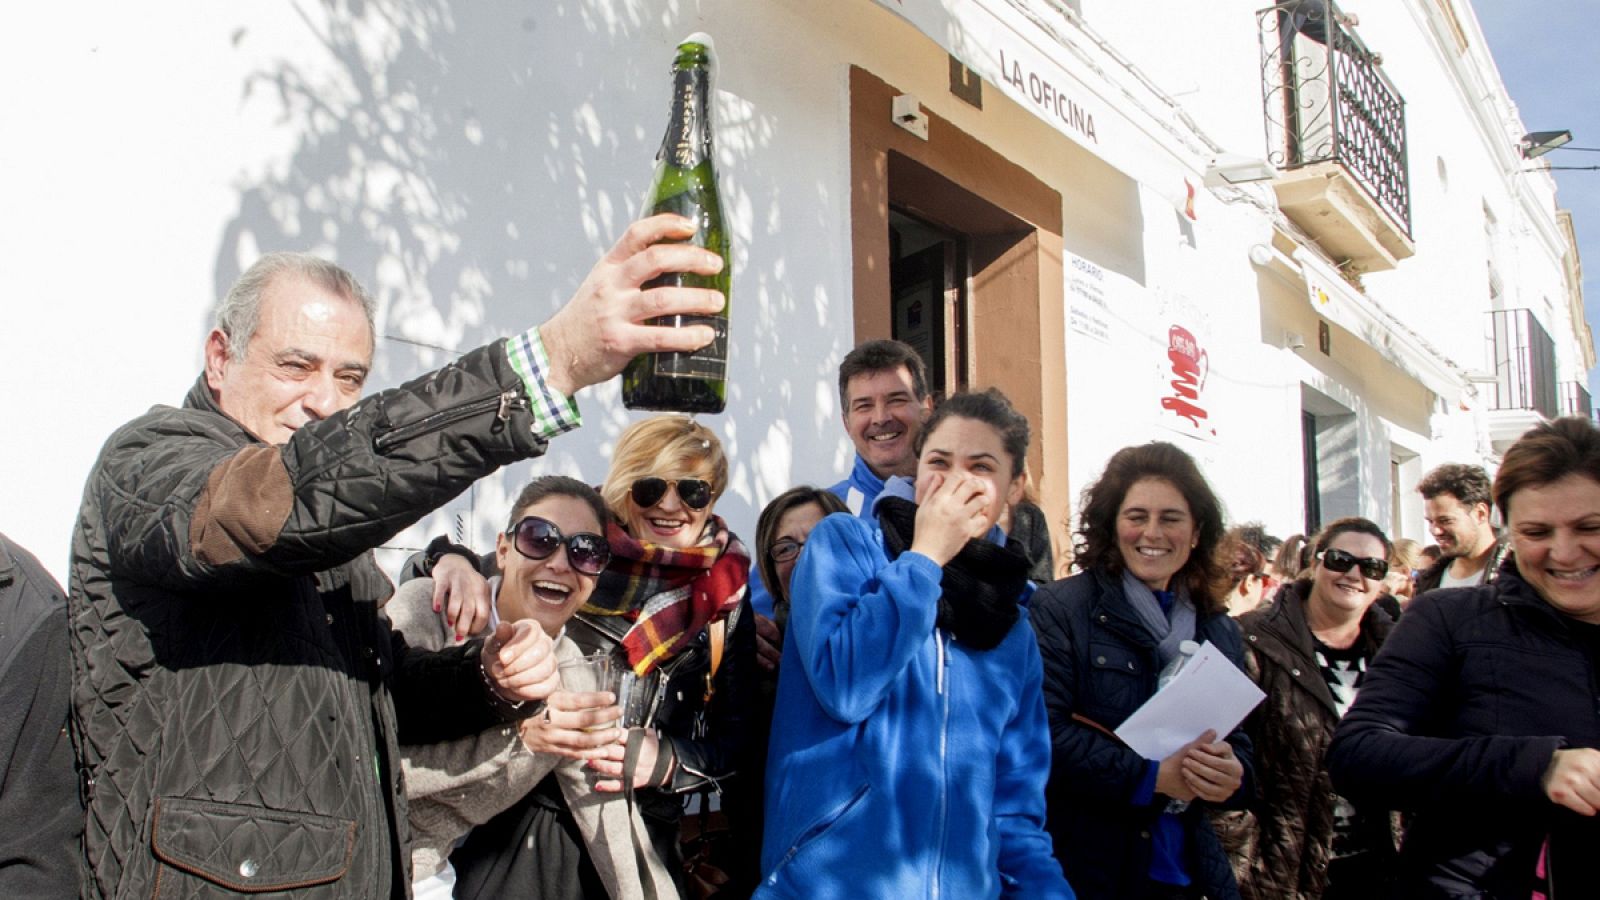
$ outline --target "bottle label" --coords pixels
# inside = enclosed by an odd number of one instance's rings
[[[710,127],[706,107],[709,79],[704,68],[681,68],[674,71],[674,90],[668,128],[657,158],[681,168],[693,168],[709,156]]]
[[[656,376],[681,378],[724,379],[726,374],[728,319],[724,316],[678,315],[653,319],[650,324],[680,327],[695,325],[707,325],[713,329],[715,336],[712,342],[699,350],[692,352],[664,352],[655,354],[653,371]]]

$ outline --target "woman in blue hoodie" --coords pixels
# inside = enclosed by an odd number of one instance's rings
[[[1007,503],[1019,499],[1030,426],[1001,393],[955,394],[938,406],[919,436],[917,479],[891,478],[869,519],[831,514],[812,530],[793,577],[791,614],[781,664],[767,775],[767,814],[759,898],[1073,898],[1044,831],[1044,788],[1050,752],[1039,652],[1023,606],[1029,592],[1027,559],[994,524]]]

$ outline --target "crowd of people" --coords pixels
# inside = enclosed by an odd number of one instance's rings
[[[616,374],[638,352],[694,350],[711,331],[643,324],[656,315],[715,313],[723,299],[712,291],[645,286],[662,271],[716,272],[721,260],[684,243],[684,220],[660,215],[634,224],[554,318],[404,385],[362,398],[374,346],[373,301],[349,273],[311,256],[272,253],[247,271],[220,304],[200,377],[180,408],[158,407],[112,434],[87,480],[65,596],[26,552],[0,539],[0,748],[0,894],[21,897],[193,897],[252,892],[294,897],[785,898],[1025,897],[1136,900],[1600,897],[1600,870],[1586,853],[1600,826],[1600,429],[1580,418],[1539,425],[1508,450],[1493,481],[1477,465],[1441,465],[1418,485],[1438,555],[1354,516],[1279,541],[1254,524],[1228,528],[1224,505],[1189,454],[1161,441],[1118,450],[1082,496],[1070,543],[1055,544],[1026,472],[1030,424],[997,389],[933,397],[918,353],[895,340],[868,341],[846,355],[837,377],[843,425],[858,455],[840,484],[785,490],[759,514],[748,546],[715,508],[729,485],[729,461],[716,434],[689,417],[651,415],[622,432],[599,483],[542,475],[522,488],[492,549],[434,540],[391,585],[371,551],[498,467],[535,456],[582,421],[573,395]],[[1246,674],[1266,697],[1237,727],[1199,732],[1159,759],[1136,752],[1117,732],[1206,643]]]

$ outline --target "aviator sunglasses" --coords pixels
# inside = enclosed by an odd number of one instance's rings
[[[636,480],[631,487],[631,496],[635,503],[642,509],[653,507],[663,499],[669,487],[674,487],[679,498],[685,506],[698,511],[706,508],[712,501],[712,487],[708,481],[700,479],[684,479],[670,480],[657,477],[647,477]]]
[[[1366,578],[1376,580],[1384,578],[1388,571],[1388,563],[1386,559],[1368,557],[1359,558],[1346,551],[1331,548],[1324,551],[1321,556],[1322,563],[1331,571],[1340,574],[1347,572],[1353,567],[1359,566],[1361,574]]]
[[[612,554],[608,542],[601,534],[585,532],[564,536],[554,523],[536,516],[527,516],[515,524],[507,533],[517,551],[526,558],[537,561],[547,559],[564,543],[567,550],[567,559],[572,568],[581,574],[596,576],[603,573]]]

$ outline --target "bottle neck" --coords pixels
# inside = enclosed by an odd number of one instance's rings
[[[668,126],[657,158],[669,165],[682,168],[692,168],[711,158],[712,153],[708,98],[710,93],[709,69],[702,65],[674,68],[674,91]]]

